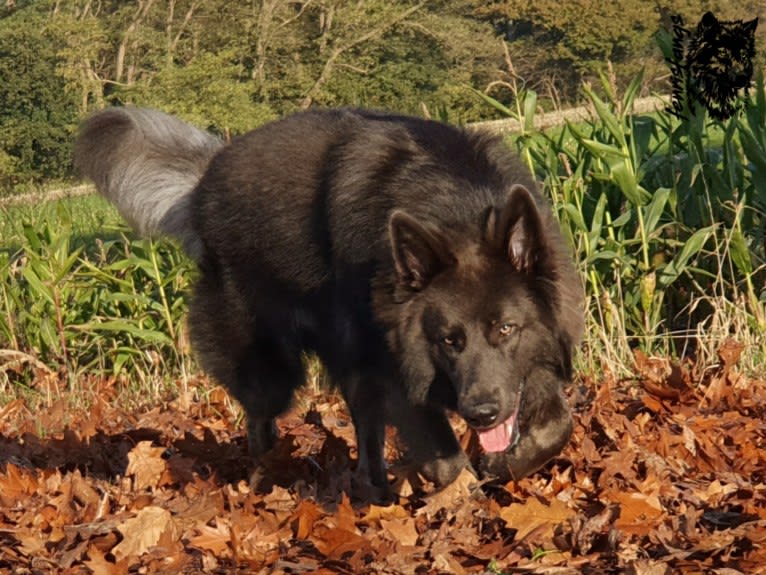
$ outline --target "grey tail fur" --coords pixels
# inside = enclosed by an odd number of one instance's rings
[[[120,213],[137,232],[143,235],[168,235],[180,240],[186,252],[196,260],[201,254],[202,246],[191,225],[190,210],[190,194],[202,176],[211,158],[224,144],[213,135],[193,127],[172,116],[155,110],[131,107],[114,107],[94,114],[83,123],[75,144],[74,163],[79,173],[93,180],[99,192],[114,204]]]

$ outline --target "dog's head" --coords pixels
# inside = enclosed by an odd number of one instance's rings
[[[505,451],[517,440],[526,420],[545,408],[546,398],[560,393],[561,385],[571,377],[571,350],[579,336],[576,320],[567,320],[567,302],[561,299],[568,293],[561,282],[576,281],[574,274],[562,274],[558,230],[540,214],[533,195],[523,186],[513,186],[504,205],[488,207],[476,222],[475,233],[435,229],[401,211],[391,215],[389,231],[396,281],[394,299],[399,302],[389,337],[412,401],[442,405],[456,410],[477,432],[485,451]]]

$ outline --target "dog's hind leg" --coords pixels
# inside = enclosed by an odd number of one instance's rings
[[[279,340],[257,334],[254,341],[237,362],[235,384],[228,387],[246,411],[247,423],[248,451],[251,457],[256,459],[272,448],[277,436],[274,418],[284,412],[289,406],[295,389],[304,382],[304,370],[299,351]]]
[[[273,447],[276,436],[274,418],[288,408],[294,391],[304,380],[304,371],[299,348],[293,344],[288,332],[271,329],[268,322],[259,320],[233,286],[227,284],[218,276],[203,275],[197,284],[189,315],[193,347],[205,370],[231,393],[244,409],[247,417],[248,454],[256,461]]]
[[[372,487],[376,498],[385,499],[389,498],[389,489],[386,464],[383,455],[385,436],[385,390],[384,383],[379,376],[354,372],[336,377],[343,393],[350,411],[355,428],[357,441],[357,466],[355,474],[358,487],[364,490],[366,484]]]

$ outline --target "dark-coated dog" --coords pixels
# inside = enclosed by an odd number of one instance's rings
[[[422,474],[439,484],[449,483],[468,462],[448,422],[446,410],[456,410],[477,433],[485,454],[481,468],[499,476],[520,478],[534,471],[561,450],[571,436],[572,419],[561,388],[572,376],[572,354],[582,332],[581,287],[555,221],[524,167],[496,137],[423,119],[351,109],[306,111],[263,126],[226,144],[211,135],[158,111],[128,107],[108,109],[92,116],[83,125],[76,144],[75,164],[141,233],[174,235],[198,263],[201,273],[190,308],[191,340],[204,368],[227,387],[247,411],[249,450],[255,459],[271,448],[275,439],[274,418],[288,407],[294,390],[304,381],[302,352],[316,352],[348,403],[358,439],[357,477],[385,491],[388,477],[382,451],[386,421],[395,424]]]

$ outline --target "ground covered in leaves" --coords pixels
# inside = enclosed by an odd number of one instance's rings
[[[40,374],[38,384],[48,386],[51,399],[46,408],[32,411],[24,400],[14,400],[0,408],[0,574],[50,573],[114,575],[128,573],[419,573],[627,573],[649,575],[677,573],[766,574],[766,382],[736,373],[737,343],[722,346],[720,365],[703,370],[637,354],[634,380],[581,378],[567,391],[577,419],[570,447],[536,475],[515,483],[478,485],[469,473],[440,493],[392,473],[399,502],[385,507],[349,499],[353,462],[353,430],[341,401],[334,395],[306,392],[279,422],[282,437],[258,490],[249,487],[241,422],[226,393],[199,378],[175,400],[137,414],[114,406],[116,381],[96,380],[81,382],[93,398],[88,409],[73,408],[52,374]],[[456,421],[466,449],[474,450],[470,433]],[[388,455],[397,457],[394,441]]]

